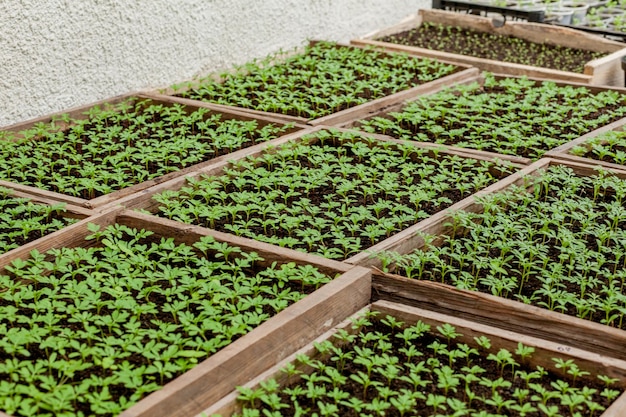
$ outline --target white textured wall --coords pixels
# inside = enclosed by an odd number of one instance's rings
[[[346,42],[350,39],[397,22],[407,15],[430,5],[429,0],[133,0],[1,0],[0,8],[0,127],[135,90],[165,86],[202,74],[227,68],[277,51],[303,45],[307,39],[322,39]]]

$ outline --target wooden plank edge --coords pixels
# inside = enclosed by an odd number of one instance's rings
[[[205,160],[177,171],[171,172],[161,176],[113,192],[88,201],[87,205],[95,210],[101,208],[108,209],[112,204],[116,204],[123,200],[126,196],[132,196],[146,189],[183,177],[193,175],[195,172],[213,168],[215,166],[221,166],[227,161],[240,159],[250,154],[250,149],[256,150],[275,141],[285,138],[287,141],[294,137],[299,137],[303,132],[308,132],[311,128],[303,125],[302,128],[278,137],[270,141],[264,142],[213,158]]]
[[[258,120],[266,124],[270,123],[283,124],[293,123],[300,128],[304,128],[309,120],[308,118],[287,115],[279,113],[275,113],[256,110],[240,107],[221,104],[200,100],[168,95],[153,92],[151,93],[144,93],[144,96],[153,99],[182,104],[188,106],[199,108],[206,108],[212,111],[220,113],[239,120]]]
[[[53,118],[68,114],[69,114],[71,118],[78,118],[85,119],[84,112],[93,107],[108,104],[117,104],[125,100],[141,94],[140,92],[130,92],[108,98],[83,105],[76,106],[53,113],[40,116],[27,120],[2,127],[0,127],[0,131],[6,131],[17,132],[31,128],[38,123],[47,123],[51,122]]]
[[[574,48],[606,53],[613,52],[624,47],[623,43],[579,30],[561,26],[536,22],[518,21],[507,21],[503,27],[496,28],[489,17],[478,16],[437,9],[422,9],[417,12],[422,17],[422,21],[447,25],[459,26],[469,29],[511,36],[537,43],[545,43]]]
[[[626,353],[623,348],[626,343],[626,332],[612,327],[515,301],[480,292],[461,289],[438,282],[415,280],[378,271],[373,274],[373,299],[391,301],[425,308],[444,314],[463,315],[466,319],[499,328],[522,333],[571,347],[578,347],[587,351],[626,361]]]
[[[547,153],[560,153],[565,152],[578,145],[583,144],[592,138],[610,131],[618,131],[623,130],[626,126],[626,118],[623,118],[611,123],[589,132],[579,137],[552,149],[552,150]]]
[[[622,393],[615,402],[600,415],[600,417],[623,417],[626,413],[626,395]]]
[[[408,318],[420,317],[422,321],[433,326],[449,323],[467,333],[470,328],[473,334],[464,334],[457,339],[462,342],[470,342],[474,336],[487,335],[500,347],[513,351],[518,347],[518,342],[522,342],[524,345],[537,347],[532,359],[537,362],[537,356],[541,356],[546,352],[550,355],[571,357],[576,359],[576,363],[583,368],[614,377],[619,377],[621,381],[621,389],[626,388],[626,361],[609,357],[592,352],[528,335],[523,333],[507,330],[479,323],[456,316],[448,315],[417,307],[382,300],[372,303],[371,309],[379,311],[383,314],[393,315],[401,319]],[[550,358],[543,357],[538,364],[564,376],[568,375],[555,367]]]
[[[84,208],[89,208],[89,201],[84,199],[71,196],[51,191],[40,189],[36,187],[2,180],[0,180],[0,186],[3,187],[12,189],[16,191],[31,195],[34,198],[39,198],[57,202],[61,202]]]
[[[350,315],[357,311],[369,302],[371,287],[371,275],[367,269],[351,270],[278,314],[252,331],[210,357],[192,369],[122,413],[119,417],[164,417],[185,416],[200,412],[229,393],[237,386],[269,368],[274,363],[283,359]],[[244,360],[244,356],[255,360]]]
[[[52,206],[60,204],[64,204],[64,211],[60,214],[65,217],[77,218],[81,219],[85,217],[88,217],[94,214],[92,210],[79,206],[56,200],[54,200],[38,195],[33,195],[26,192],[14,190],[9,188],[9,195],[18,198],[24,198],[34,203]]]
[[[260,143],[213,159],[202,165],[195,165],[195,170],[186,172],[182,175],[178,175],[173,178],[155,184],[139,191],[103,205],[98,209],[107,210],[114,206],[121,206],[131,209],[145,209],[149,210],[151,206],[149,203],[153,195],[166,190],[177,190],[184,186],[187,182],[187,178],[196,179],[204,175],[218,175],[225,167],[232,166],[232,161],[242,160],[248,157],[256,157],[274,149],[287,143],[300,140],[304,136],[313,133],[322,128],[308,127],[308,128],[285,135],[279,137],[266,142]]]
[[[419,308],[386,301],[376,301],[358,312],[348,319],[323,334],[314,341],[318,343],[331,338],[337,330],[343,328],[348,329],[352,322],[351,318],[362,314],[368,310],[378,311],[384,314],[389,314],[411,322],[420,319],[433,327],[448,322],[464,333],[459,341],[470,341],[473,336],[485,335],[491,337],[496,347],[504,347],[512,351],[516,350],[518,342],[537,348],[532,358],[536,358],[538,354],[544,357],[548,355],[575,359],[578,365],[583,364],[582,369],[599,373],[617,375],[622,377],[621,386],[623,387],[626,381],[623,377],[626,373],[626,362],[611,358],[607,358],[576,348],[564,347],[558,344],[529,336],[484,325],[448,315],[437,313]],[[295,362],[299,353],[312,357],[318,356],[312,342],[249,381],[243,386],[255,389],[261,382],[270,378],[276,379],[278,383],[283,383],[287,380],[285,374],[280,371],[287,363]],[[237,391],[233,391],[195,417],[209,417],[216,414],[226,417],[240,411],[240,407],[236,402],[239,395]],[[554,362],[543,360],[544,367],[558,374],[563,374],[560,370],[554,366]],[[613,403],[620,405],[624,394]],[[601,417],[607,417],[603,413]]]

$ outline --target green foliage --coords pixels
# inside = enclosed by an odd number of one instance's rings
[[[615,327],[625,329],[626,299],[624,288],[626,281],[626,252],[622,243],[626,240],[626,181],[601,172],[596,176],[577,176],[570,168],[553,166],[528,181],[529,188],[513,187],[507,191],[479,198],[484,209],[482,213],[457,212],[453,217],[455,236],[445,236],[440,247],[427,243],[424,248],[406,255],[382,254],[382,258],[390,260],[387,267],[412,278],[441,281],[462,288],[493,294]]]
[[[599,384],[592,388],[593,380],[581,378],[590,375],[580,369],[580,379],[565,381],[563,377],[532,365],[534,347],[519,345],[515,353],[503,348],[492,348],[487,336],[478,334],[470,345],[453,340],[462,336],[452,324],[443,323],[431,331],[430,326],[420,321],[405,323],[390,315],[379,318],[367,319],[369,324],[352,329],[354,333],[344,330],[340,336],[334,338],[336,345],[348,358],[341,369],[326,355],[309,357],[301,354],[296,365],[292,364],[292,373],[299,369],[304,372],[300,381],[290,381],[282,387],[273,379],[261,382],[257,388],[239,387],[239,404],[243,409],[241,413],[232,416],[267,415],[280,407],[285,415],[290,415],[306,403],[308,408],[305,415],[316,416],[373,415],[426,416],[430,417],[449,416],[529,416],[539,410],[550,415],[596,416],[615,399],[620,391]],[[566,375],[578,367],[570,358],[552,358],[557,367]],[[406,357],[405,339],[408,333],[416,334],[410,343],[419,354]],[[448,357],[461,357],[465,355],[472,362],[482,365],[465,366],[466,361],[447,361]],[[598,376],[599,380],[612,384],[618,382],[605,376]],[[522,365],[516,363],[514,355],[522,355]],[[388,343],[392,346],[384,352],[378,348]],[[322,343],[325,351],[334,349],[326,343]],[[347,345],[348,334],[355,335]]]
[[[539,83],[523,78],[505,78],[497,81],[492,74],[486,73],[484,85],[475,84],[460,86],[423,97],[407,104],[401,111],[390,113],[386,116],[379,116],[359,122],[359,128],[366,131],[380,133],[407,140],[432,142],[537,159],[547,151],[611,122],[626,116],[625,96],[615,91],[603,91],[595,94],[585,87],[558,86],[553,82],[546,81]]]
[[[274,263],[266,267],[258,255],[204,236],[193,245],[176,244],[173,239],[155,236],[152,232],[116,225],[101,229],[93,225],[88,240],[101,242],[95,246],[53,249],[46,253],[32,252],[30,259],[13,261],[0,278],[0,328],[4,336],[0,340],[0,404],[3,411],[16,416],[72,416],[91,415],[114,416],[246,333],[331,279],[310,265],[299,266],[294,263]],[[281,406],[270,398],[269,406],[277,410]]]
[[[76,219],[63,215],[65,208],[65,204],[48,205],[36,203],[26,198],[11,196],[11,190],[0,187],[0,253],[4,253],[60,229],[77,221]]]
[[[272,139],[288,131],[290,127],[270,124],[260,127],[256,121],[241,121],[233,119],[224,119],[222,114],[201,108],[191,111],[181,104],[163,105],[146,99],[140,100],[132,98],[114,106],[93,107],[86,114],[87,119],[76,119],[54,120],[48,124],[39,124],[32,129],[15,133],[5,132],[0,143],[0,178],[6,180],[82,198],[91,199],[201,162],[251,145]]]
[[[278,245],[314,253],[330,258],[345,259],[369,247],[443,209],[511,172],[512,166],[502,163],[480,161],[387,142],[381,142],[350,132],[323,130],[306,137],[303,143],[291,143],[255,158],[235,162],[233,168],[224,169],[225,175],[204,177],[190,182],[178,191],[168,191],[152,197],[159,205],[157,215],[188,223],[200,225]]]
[[[329,42],[320,42],[306,48],[302,53],[287,55],[272,55],[263,60],[250,62],[232,73],[225,73],[217,82],[212,76],[190,84],[187,90],[178,93],[184,97],[251,109],[311,118],[317,118],[371,101],[442,77],[455,71],[457,67],[429,59],[400,54],[387,54],[365,49],[342,46]]]
[[[380,38],[379,41],[418,47],[494,60],[554,69],[565,71],[583,73],[584,65],[589,61],[606,55],[606,53],[585,50],[544,43],[531,42],[517,37],[471,30],[455,26],[439,24],[428,22],[423,22],[418,28],[413,29]]]

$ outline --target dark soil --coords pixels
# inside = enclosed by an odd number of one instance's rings
[[[446,26],[425,22],[418,28],[377,39],[381,41],[430,49],[494,60],[542,67],[571,72],[583,73],[585,63],[607,54],[547,44],[535,43],[511,36],[498,35],[469,30],[454,26]]]

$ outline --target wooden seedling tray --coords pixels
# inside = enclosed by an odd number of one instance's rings
[[[473,66],[490,72],[521,76],[537,77],[577,82],[596,85],[624,86],[624,73],[621,67],[621,58],[626,54],[626,50],[623,43],[562,26],[528,22],[508,21],[500,28],[495,27],[490,18],[439,10],[419,10],[418,14],[410,16],[397,25],[369,34],[360,39],[351,40],[352,44],[361,46],[368,45],[378,46],[390,51],[399,51]],[[585,63],[583,74],[540,67],[499,61],[440,51],[379,41],[377,39],[419,27],[423,21],[450,26],[456,26],[476,31],[514,37],[537,43],[542,43],[606,53],[606,56]]]
[[[623,119],[582,136],[572,141],[562,145],[546,153],[545,156],[557,159],[607,168],[617,170],[626,170],[626,165],[599,160],[582,156],[578,156],[571,153],[572,149],[578,146],[585,146],[589,148],[586,144],[589,140],[606,132],[613,131],[623,131],[626,124],[626,120]]]
[[[181,103],[167,96],[155,94],[136,93],[124,95],[56,113],[6,127],[0,130],[14,132],[17,138],[21,137],[18,132],[32,128],[39,124],[48,125],[54,123],[60,131],[69,128],[68,124],[58,119],[63,115],[68,115],[74,120],[88,119],[87,111],[96,106],[104,108],[129,100],[133,103],[142,100],[149,100],[155,104],[160,104],[167,107],[176,103],[185,105],[186,111],[190,113],[199,108],[207,108],[214,113],[220,113],[223,120],[257,121],[259,128],[270,124],[284,126],[288,123],[283,120],[262,115],[252,115],[246,112],[237,111],[234,107],[229,109],[224,107],[201,102]],[[146,181],[91,199],[85,199],[47,190],[43,190],[33,186],[10,182],[6,182],[12,188],[45,198],[62,201],[67,203],[92,209],[99,208],[120,198],[176,177],[181,176],[219,160],[236,157],[238,151],[204,161],[150,180]],[[300,131],[307,126],[296,124],[286,130],[287,134]],[[212,114],[208,112],[207,117]]]
[[[375,112],[414,96],[433,93],[447,86],[457,83],[463,83],[467,78],[471,78],[479,73],[477,69],[465,64],[441,59],[436,60],[459,67],[454,73],[426,83],[380,98],[322,117],[313,119],[238,107],[218,104],[212,104],[216,109],[220,109],[247,112],[255,115],[282,119],[289,122],[314,125],[337,126]],[[197,101],[174,96],[189,90],[194,86],[201,85],[201,81],[190,81],[188,85],[175,91],[171,88],[165,88],[157,90],[161,94],[172,95],[172,100],[185,104],[197,103]],[[336,48],[362,48],[362,46],[337,44]],[[209,78],[219,81],[223,78],[213,76]],[[312,46],[320,41],[310,41]],[[280,65],[280,59],[276,59],[276,64]],[[433,58],[424,54],[424,58]],[[291,56],[290,53],[284,56]]]
[[[430,309],[447,314],[460,315],[470,320],[504,329],[518,332],[573,347],[577,347],[600,354],[626,360],[626,331],[612,327],[515,301],[476,291],[463,290],[450,285],[424,280],[409,279],[395,274],[382,272],[378,269],[381,265],[380,261],[370,256],[349,261],[362,266],[369,266],[376,269],[373,279],[373,299],[394,301]],[[564,165],[571,168],[578,176],[590,176],[598,173],[591,165],[544,158],[470,197],[457,205],[454,209],[480,213],[483,207],[476,202],[475,198],[491,193],[499,192],[512,185],[520,186],[524,184],[524,177],[537,174],[551,165]],[[393,251],[405,255],[424,246],[424,239],[415,233],[420,233],[433,236],[440,236],[452,233],[449,213],[441,213],[419,223],[412,233],[402,233],[390,238],[389,244],[378,250]],[[626,171],[611,171],[619,178],[626,179]]]
[[[153,213],[157,211],[160,203],[154,200],[153,196],[168,190],[179,190],[187,185],[189,180],[197,180],[204,176],[217,176],[224,175],[224,169],[233,167],[234,158],[227,161],[224,160],[190,174],[185,177],[178,177],[112,203],[111,205],[120,205],[129,209],[145,210]],[[529,164],[530,160],[524,158],[506,157],[486,152],[476,152],[468,153],[466,149],[442,146],[425,143],[401,141],[381,135],[375,135],[359,132],[364,138],[374,138],[380,142],[389,142],[395,144],[412,146],[419,149],[427,149],[432,157],[439,155],[454,155],[464,158],[469,158],[479,161],[485,161],[494,162],[494,174],[499,172],[498,164],[510,165],[513,169],[520,169]],[[248,156],[259,157],[265,152],[273,152],[278,146],[289,142],[300,141],[302,137],[328,128],[321,126],[309,130],[305,130],[299,135],[280,138],[266,145],[267,150],[256,148],[249,148],[245,150]],[[414,225],[373,246],[357,255],[348,258],[348,262],[355,264],[360,260],[369,258],[369,252],[394,245],[397,240],[413,234],[418,226]],[[346,132],[349,130],[338,128],[329,128],[338,132]],[[241,160],[246,157],[242,153]]]
[[[390,315],[406,323],[413,323],[419,320],[431,326],[431,331],[436,333],[435,328],[447,323],[453,325],[458,333],[463,334],[454,340],[459,343],[475,344],[473,337],[482,335],[487,336],[492,342],[492,351],[504,349],[514,352],[520,342],[526,346],[536,349],[527,365],[531,367],[540,366],[561,376],[568,377],[564,373],[555,367],[555,362],[551,359],[557,357],[566,360],[572,359],[580,368],[596,374],[601,374],[620,379],[619,388],[626,389],[626,362],[619,360],[605,357],[577,348],[563,345],[523,334],[497,328],[466,320],[455,315],[445,315],[416,307],[385,301],[377,301],[363,309],[379,312],[380,317]],[[296,355],[304,354],[314,359],[321,357],[312,342],[297,352],[281,361],[277,361],[276,365],[242,385],[249,388],[258,388],[262,381],[273,378],[281,385],[286,384],[288,376],[280,370],[290,363],[297,364]],[[240,410],[241,406],[236,400],[239,394],[236,390],[195,417],[219,415],[227,417]],[[626,394],[622,393],[600,417],[619,417],[626,411]],[[352,320],[348,319],[318,338],[315,342],[319,343],[331,339],[338,329],[344,329],[351,333]],[[296,377],[292,376],[290,381],[294,381]],[[358,312],[354,317],[360,316]]]
[[[377,112],[343,123],[336,125],[343,128],[359,128],[362,121],[368,120],[376,117],[391,118],[390,114],[403,111],[406,106],[424,96],[437,93],[437,90],[430,93],[411,97],[402,102],[398,102],[387,107]],[[556,80],[548,80],[544,78],[524,77],[538,86],[547,81],[552,82],[559,87],[582,87],[588,90],[592,94],[596,94],[608,91],[613,91],[626,96],[626,88],[589,85],[580,83]],[[596,129],[587,133],[582,137],[588,137],[595,136],[600,133],[626,124],[626,117]],[[461,83],[457,83],[457,85],[476,83],[481,86],[485,84],[485,74],[478,74],[472,78],[467,78]],[[484,151],[468,147],[457,147],[467,154],[483,154]],[[499,74],[494,74],[495,80],[499,81],[514,78],[520,78]],[[515,160],[514,156],[489,152],[491,155],[498,155],[501,159]],[[551,150],[561,149],[563,145]],[[449,87],[453,90],[454,86]]]
[[[371,291],[371,274],[369,269],[349,265],[216,232],[203,228],[186,225],[116,208],[94,215],[59,232],[54,238],[42,239],[38,244],[20,248],[12,252],[11,256],[0,256],[0,268],[4,268],[17,258],[27,259],[30,250],[35,249],[42,253],[50,249],[66,247],[85,247],[93,245],[93,241],[86,242],[85,238],[91,233],[86,226],[90,222],[103,227],[117,223],[133,228],[151,230],[158,236],[173,238],[177,244],[191,244],[203,236],[212,236],[218,241],[237,246],[247,252],[254,251],[265,259],[260,265],[271,265],[274,261],[316,266],[321,272],[341,275],[308,296],[277,314],[247,334],[241,337],[166,385],[162,389],[151,394],[122,413],[124,417],[137,416],[186,416],[199,412],[254,376],[286,357],[360,309],[369,302]]]

